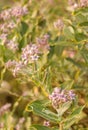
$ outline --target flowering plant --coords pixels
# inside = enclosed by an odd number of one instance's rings
[[[73,1],[69,1],[69,3],[65,9],[68,13],[65,17],[58,17],[59,6],[57,5],[58,1],[54,2],[53,0],[48,1],[48,5],[46,0],[42,1],[40,0],[40,4],[36,1],[23,0],[20,6],[16,5],[13,7],[9,7],[5,9],[2,8],[0,14],[0,48],[1,78],[0,82],[1,86],[1,90],[3,90],[3,84],[7,81],[6,83],[9,81],[8,77],[20,86],[22,86],[20,93],[16,92],[15,93],[11,90],[11,86],[7,85],[6,91],[11,95],[16,97],[14,103],[8,103],[0,108],[0,114],[2,117],[0,126],[2,130],[5,128],[9,130],[14,128],[17,130],[23,129],[38,130],[83,130],[84,126],[88,129],[88,125],[82,123],[82,120],[87,119],[88,115],[85,111],[85,109],[88,109],[88,92],[87,87],[88,83],[87,81],[88,73],[87,75],[88,67],[88,12],[88,0],[80,0],[77,2]],[[17,110],[20,106],[21,101],[25,102],[24,109],[21,113],[21,118],[19,118],[18,123],[14,120]],[[11,125],[7,125],[7,121],[8,117]],[[70,13],[67,11],[72,11]],[[4,120],[4,115],[6,117]],[[11,108],[11,111],[8,110]],[[33,121],[33,123],[29,123]],[[52,7],[55,6],[55,8]]]

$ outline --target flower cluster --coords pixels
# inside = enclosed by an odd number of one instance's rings
[[[0,30],[4,33],[8,33],[9,29],[12,29],[16,27],[16,25],[13,21],[9,21],[11,22],[8,22],[0,24]]]
[[[0,24],[0,39],[6,47],[15,52],[17,49],[18,51],[18,45],[16,43],[16,38],[13,38],[9,40],[8,39],[9,34],[11,34],[11,33],[16,26],[16,24],[12,21],[8,21],[10,22],[5,22]]]
[[[11,34],[13,30],[16,26],[17,25],[13,22],[15,21],[9,20],[11,21],[1,23],[0,26],[0,39],[5,46],[14,52],[18,50],[18,44],[16,42],[16,38],[11,38],[10,40],[8,39],[9,35],[10,34]]]
[[[38,55],[39,51],[37,45],[33,44],[30,44],[28,45],[24,48],[22,50],[22,60],[24,63],[25,64],[26,64],[30,61],[34,61],[38,60],[39,56]]]
[[[68,0],[69,9],[70,11],[74,11],[76,9],[80,7],[87,7],[88,5],[88,0],[79,0],[78,4],[75,0]]]
[[[0,38],[5,46],[6,47],[14,52],[16,52],[18,49],[18,43],[16,43],[16,39],[14,39],[8,40],[8,34],[4,33],[3,32],[0,36]]]
[[[6,68],[11,68],[12,66],[12,68],[16,65],[16,61],[14,59],[13,61],[9,60],[6,64]]]
[[[77,8],[79,7],[78,3],[73,0],[68,0],[69,10],[73,11]]]
[[[62,20],[60,19],[59,19],[55,22],[54,23],[54,27],[57,29],[59,29],[59,31],[62,31],[64,26],[64,24]]]
[[[0,39],[6,47],[13,51],[14,52],[16,52],[18,49],[18,44],[16,43],[16,39],[11,38],[10,40],[8,39],[9,35],[10,34],[14,31],[12,30],[17,27],[19,20],[20,22],[20,17],[26,15],[28,13],[28,9],[25,7],[18,6],[16,7],[12,7],[12,8],[1,11],[0,16],[1,23],[0,24]],[[14,22],[13,17],[17,18],[16,19],[16,21],[17,23]]]
[[[48,41],[49,36],[48,35],[44,35],[40,40],[38,37],[37,42],[36,44],[32,44],[32,43],[23,48],[22,49],[21,60],[19,62],[12,60],[14,61],[9,60],[6,64],[6,68],[11,70],[14,76],[16,76],[23,67],[28,65],[28,63],[34,63],[32,62],[37,61],[40,55],[41,54],[42,54],[49,50],[49,46]],[[17,50],[17,46],[15,46],[11,41],[11,47],[9,42],[8,44],[7,44],[9,48],[14,49],[12,50]]]
[[[49,99],[51,100],[52,104],[52,105],[54,108],[58,108],[60,104],[64,103],[68,101],[71,101],[75,99],[75,94],[72,90],[68,91],[66,90],[62,90],[59,88],[55,88],[51,95],[49,95]]]
[[[8,10],[3,10],[0,14],[0,20],[5,20],[3,21],[10,19],[11,15],[11,9],[6,9]]]
[[[37,45],[41,53],[42,51],[42,53],[47,51],[51,48],[50,47],[48,43],[49,35],[47,34],[45,35],[41,38],[36,38]]]
[[[22,7],[18,6],[20,7],[13,7],[11,11],[11,15],[15,17],[20,17],[26,15],[28,13],[28,9],[26,7]]]
[[[48,41],[49,35],[45,35],[41,38],[37,38],[36,41],[38,43],[34,44],[30,44],[26,46],[26,47],[22,49],[22,61],[24,61],[24,64],[29,64],[27,63],[33,61],[31,62],[36,61],[37,61],[39,57],[39,53],[40,54],[44,53],[49,50],[49,46]]]
[[[27,14],[28,13],[28,9],[26,7],[16,6],[18,7],[9,8],[11,9],[3,10],[0,14],[0,19],[6,21],[4,20],[8,20],[12,18],[13,17],[14,17],[18,18]]]
[[[80,0],[80,6],[83,7],[87,7],[88,5],[88,0]]]
[[[0,40],[4,41],[3,42],[4,44],[7,40],[7,34],[6,33],[2,33],[0,36]]]
[[[6,47],[13,51],[14,52],[18,50],[18,44],[16,42],[16,38],[13,38],[9,40],[8,39],[9,34],[11,34],[12,30],[16,27],[16,24],[12,21],[8,21],[10,22],[5,22],[0,24],[0,39]],[[9,32],[9,31],[10,31],[11,32]]]
[[[12,104],[8,103],[6,104],[0,108],[0,116],[3,115],[7,110],[8,112],[8,109],[12,106],[10,105]]]
[[[49,125],[50,127],[50,122],[48,121],[44,121],[43,125],[48,127]]]
[[[14,52],[16,52],[18,49],[18,43],[16,43],[16,41],[12,39],[13,40],[10,40],[6,41],[5,46]]]
[[[6,68],[11,70],[13,74],[13,76],[16,76],[19,72],[24,66],[23,62],[19,61],[21,62],[18,62],[14,60],[13,61],[9,60],[6,64]]]

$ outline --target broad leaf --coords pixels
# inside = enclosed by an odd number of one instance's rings
[[[42,102],[37,100],[37,101],[32,102],[32,103],[27,106],[27,111],[32,111],[36,114],[46,119],[47,120],[48,120],[55,123],[59,122],[60,118],[59,119],[58,115],[46,108]]]

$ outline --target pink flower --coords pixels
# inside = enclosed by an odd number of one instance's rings
[[[59,19],[55,22],[54,23],[54,27],[57,29],[59,29],[59,31],[62,31],[64,26],[64,24],[62,20],[60,19]]]
[[[46,127],[50,126],[50,122],[48,121],[44,121],[44,126],[48,126]]]
[[[59,105],[68,101],[72,101],[75,100],[76,95],[75,94],[72,90],[68,91],[70,90],[66,91],[68,90],[62,90],[59,88],[55,88],[53,92],[49,95],[49,99],[51,100],[53,108],[55,108],[55,109],[59,107]]]
[[[10,11],[12,10],[8,9],[3,11],[2,11],[0,15],[0,18],[4,20],[9,20],[11,16],[11,12]]]
[[[87,7],[88,5],[88,0],[80,0],[80,6],[83,7]]]
[[[16,7],[12,8],[11,15],[15,17],[20,17],[28,13],[28,9],[25,7],[17,6],[19,7]]]

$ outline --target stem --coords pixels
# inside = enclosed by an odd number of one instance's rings
[[[13,111],[12,109],[11,115],[13,115],[15,111],[18,106],[20,101],[22,100],[22,96],[20,96],[15,103],[13,107]]]
[[[60,130],[63,130],[63,126],[61,122],[60,125]]]
[[[48,93],[46,92],[43,85],[42,84],[31,77],[30,76],[30,80],[37,86],[40,87],[45,97],[48,97]]]

